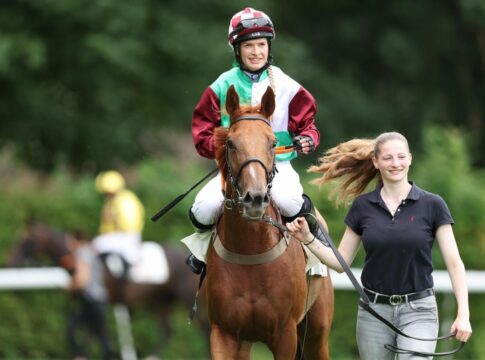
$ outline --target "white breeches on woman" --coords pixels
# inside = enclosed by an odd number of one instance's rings
[[[276,167],[278,171],[275,175],[270,192],[271,197],[280,210],[282,216],[289,217],[295,216],[300,210],[303,204],[303,190],[298,173],[292,167],[290,161],[276,162]],[[221,175],[220,173],[208,182],[200,191],[197,195],[193,204],[191,210],[197,221],[205,225],[209,225],[214,224],[222,210],[224,198],[221,187]]]
[[[133,264],[138,261],[141,253],[141,244],[142,240],[140,232],[112,232],[99,235],[93,239],[93,245],[100,254],[107,253],[115,253],[121,255],[128,263]]]

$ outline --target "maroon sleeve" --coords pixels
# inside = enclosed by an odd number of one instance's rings
[[[314,143],[315,148],[320,144],[320,134],[315,125],[315,115],[317,111],[315,99],[313,97],[305,88],[301,87],[289,104],[289,115],[288,130],[295,135],[302,135],[311,137]]]
[[[209,159],[215,159],[213,139],[214,129],[219,126],[221,122],[220,107],[220,102],[218,96],[209,86],[204,92],[194,110],[192,120],[192,137],[197,151],[200,155]]]

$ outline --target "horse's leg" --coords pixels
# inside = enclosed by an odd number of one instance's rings
[[[234,338],[225,332],[218,326],[213,324],[211,328],[210,342],[211,352],[211,356],[212,360],[239,360],[238,355],[241,344]]]
[[[316,300],[308,312],[305,319],[299,324],[299,336],[302,341],[302,345],[305,359],[326,360],[330,359],[329,350],[329,337],[331,326],[333,320],[334,300],[334,295],[333,288],[330,276],[324,277],[315,277],[311,276],[311,283],[321,282],[321,289]]]
[[[274,360],[294,360],[297,350],[298,341],[296,327],[296,323],[291,321],[285,326],[285,328],[278,332],[279,336],[273,343],[267,344],[273,355]]]
[[[250,355],[252,344],[253,343],[247,342],[242,342],[241,346],[239,349],[236,360],[250,360]]]

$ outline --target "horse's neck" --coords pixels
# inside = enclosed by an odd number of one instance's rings
[[[220,223],[219,234],[226,248],[234,252],[249,254],[261,253],[273,247],[279,240],[279,235],[278,230],[271,225],[262,220],[258,221],[253,221],[243,218],[236,209],[231,210],[225,209]],[[272,207],[269,207],[266,213],[275,219],[276,213]]]
[[[68,248],[66,243],[65,234],[60,232],[52,231],[46,237],[50,240],[45,240],[45,249],[47,253],[51,256],[52,260],[59,262],[62,257],[63,256],[70,252]]]

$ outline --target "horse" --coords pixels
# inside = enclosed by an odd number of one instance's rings
[[[199,284],[199,278],[189,270],[184,263],[189,253],[181,246],[167,244],[162,246],[167,261],[168,277],[164,282],[136,282],[130,279],[124,280],[114,276],[105,265],[104,277],[110,304],[124,304],[130,309],[145,303],[158,313],[165,340],[169,338],[172,332],[170,318],[173,310],[180,305],[186,308],[188,314],[192,309],[196,291]],[[68,245],[68,239],[72,236],[81,236],[77,233],[70,233],[53,228],[41,223],[28,223],[20,239],[10,252],[7,265],[11,267],[33,266],[46,261],[50,264],[59,266],[70,272],[75,271],[73,258],[73,254]],[[209,330],[208,324],[205,314],[200,312],[195,320],[208,338]],[[142,242],[146,245],[151,245],[150,252],[154,250],[154,243]]]
[[[223,210],[207,253],[206,282],[207,311],[211,328],[210,339],[211,357],[215,360],[236,359],[240,360],[249,359],[252,343],[263,342],[271,352],[276,360],[293,359],[301,350],[306,359],[329,359],[329,333],[333,317],[334,295],[330,276],[306,276],[306,257],[303,245],[278,229],[270,219],[281,221],[281,217],[270,196],[270,187],[275,171],[275,153],[276,139],[271,127],[270,118],[275,108],[275,96],[271,86],[265,91],[259,106],[239,105],[239,96],[232,85],[228,90],[226,100],[226,110],[230,118],[230,128],[217,128],[215,132],[216,159],[223,177],[225,198]]]

